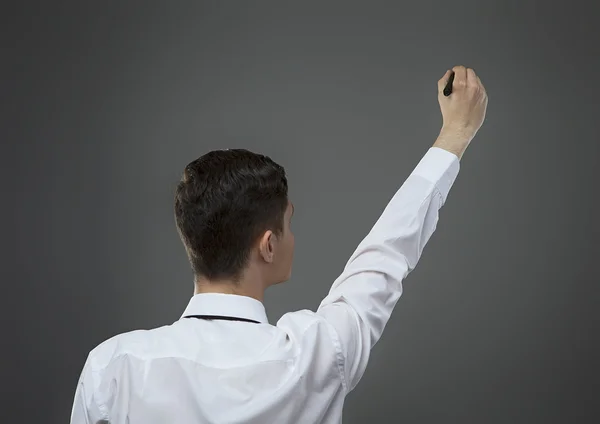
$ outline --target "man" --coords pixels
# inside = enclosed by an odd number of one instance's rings
[[[134,331],[113,337],[91,351],[82,372],[75,396],[71,423],[153,424],[250,423],[340,423],[345,396],[357,385],[366,368],[371,348],[378,341],[402,291],[402,282],[415,267],[436,226],[438,215],[459,172],[459,160],[482,124],[487,109],[487,94],[474,70],[457,65],[438,82],[438,97],[444,122],[438,138],[394,196],[369,234],[360,244],[316,312],[305,310],[285,314],[274,326],[269,324],[262,301],[265,288],[290,279],[294,242],[290,226],[294,208],[287,196],[287,182],[284,169],[267,157],[242,150],[213,151],[188,164],[175,193],[175,214],[177,226],[195,274],[195,292],[181,318],[171,325],[147,331]],[[454,72],[451,95],[442,93]]]

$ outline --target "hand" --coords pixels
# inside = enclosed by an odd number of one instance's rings
[[[482,125],[485,117],[488,101],[487,93],[481,81],[473,69],[462,66],[455,66],[452,70],[448,70],[444,76],[438,82],[438,98],[443,118],[443,125],[441,133],[445,139],[457,142],[462,141],[468,145]],[[447,97],[442,93],[453,71],[455,75],[452,87],[452,93]]]

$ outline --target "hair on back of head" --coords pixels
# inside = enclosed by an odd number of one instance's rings
[[[267,156],[240,149],[212,150],[185,166],[182,178],[176,188],[174,209],[177,228],[196,278],[203,277],[211,281],[227,280],[238,281],[248,262],[250,252],[260,236],[268,229],[279,235],[283,230],[284,215],[288,204],[288,186],[284,168]]]

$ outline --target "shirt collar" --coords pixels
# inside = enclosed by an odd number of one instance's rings
[[[215,293],[201,293],[193,296],[190,300],[181,318],[191,315],[213,315],[228,316],[249,319],[257,321],[261,323],[268,323],[265,307],[261,302],[251,297],[231,294]]]

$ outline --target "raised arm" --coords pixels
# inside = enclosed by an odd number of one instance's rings
[[[483,122],[487,105],[487,96],[481,82],[473,70],[462,67],[455,67],[438,82],[438,96],[444,123],[438,138],[391,200],[369,234],[364,238],[350,258],[342,273],[333,284],[328,295],[319,306],[317,313],[322,316],[330,323],[343,360],[343,377],[347,391],[352,390],[361,378],[367,365],[371,349],[379,339],[402,292],[402,282],[416,266],[426,245],[437,226],[439,213],[458,174],[460,159]],[[453,92],[448,97],[442,93],[453,71],[454,73]]]

